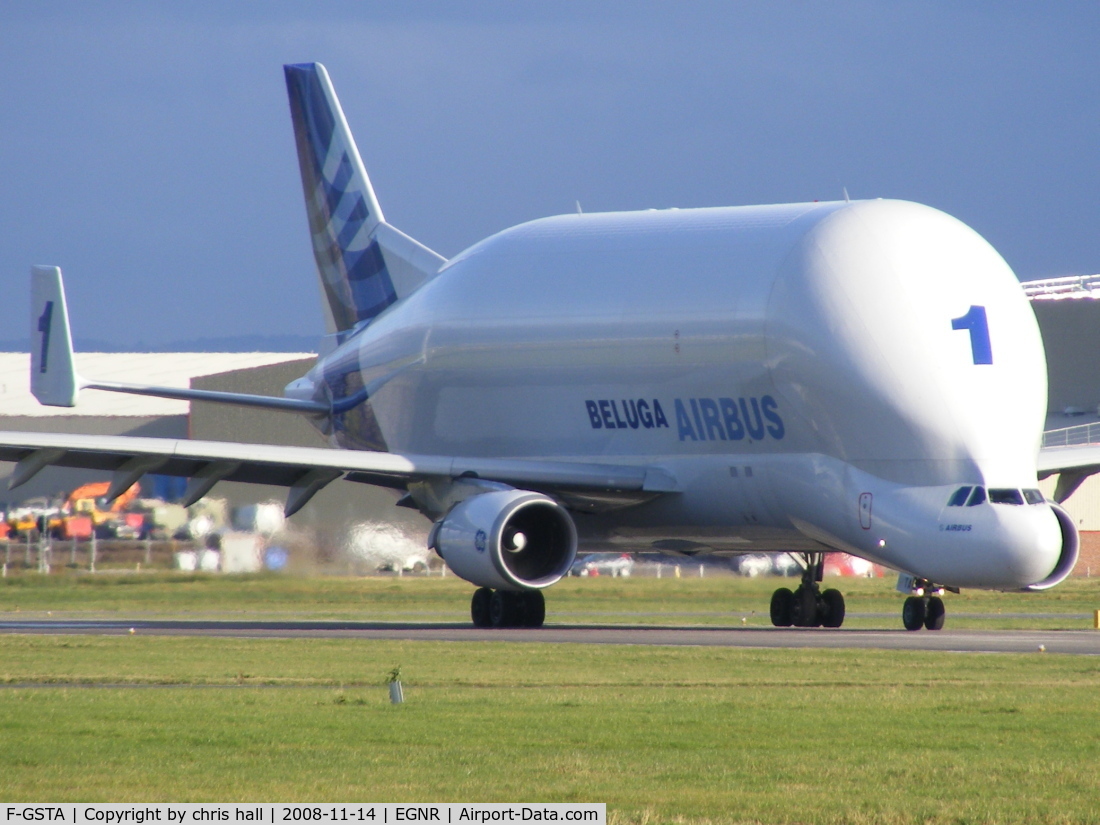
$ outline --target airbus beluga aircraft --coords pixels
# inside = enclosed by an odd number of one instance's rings
[[[800,586],[775,590],[770,615],[775,626],[841,627],[846,607],[839,590],[821,588],[825,552],[845,551],[899,571],[905,628],[938,630],[944,624],[944,589],[1044,590],[1065,579],[1078,557],[1078,533],[1066,513],[1037,490],[1037,472],[1093,472],[1100,460],[1071,449],[1039,454],[1047,394],[1044,350],[1035,319],[1012,270],[990,245],[960,221],[925,205],[889,200],[561,215],[509,228],[446,260],[386,222],[327,74],[317,63],[284,66],[307,212],[330,335],[314,367],[278,398],[98,381],[76,375],[60,269],[32,268],[32,389],[41,403],[73,407],[82,388],[247,405],[305,415],[338,450],[131,437],[0,433],[0,460],[15,461],[14,486],[50,465],[113,470],[112,497],[149,472],[188,477],[187,504],[225,480],[286,486],[288,515],[337,478],[389,487],[434,523],[428,543],[457,574],[475,586],[470,610],[476,627],[541,626],[545,613],[544,591],[568,573],[579,547],[685,555],[791,552],[804,563]]]

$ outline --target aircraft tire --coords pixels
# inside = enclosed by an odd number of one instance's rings
[[[931,631],[938,631],[944,627],[946,610],[943,601],[938,597],[931,597],[928,602],[924,622],[925,628]]]
[[[538,628],[543,626],[545,615],[545,601],[544,596],[541,590],[531,590],[522,594],[524,605],[524,617],[523,626],[531,628]]]
[[[792,613],[793,609],[794,595],[789,588],[779,588],[772,595],[770,606],[770,618],[774,627],[790,627],[793,623]]]
[[[797,627],[816,627],[821,625],[820,612],[818,608],[817,594],[810,588],[801,585],[794,593],[792,615],[793,625]]]
[[[902,613],[903,624],[906,630],[911,631],[916,631],[921,629],[924,625],[926,614],[926,610],[925,603],[923,598],[911,596],[905,600]]]
[[[822,594],[822,604],[824,608],[821,612],[822,616],[821,624],[828,628],[839,628],[843,623],[845,616],[845,601],[842,593],[836,589],[827,589]]]
[[[485,587],[476,589],[471,600],[471,616],[473,624],[475,628],[486,628],[491,626],[490,603],[493,593],[490,588]]]
[[[498,590],[493,592],[490,602],[490,615],[492,627],[497,628],[509,628],[523,625],[524,602],[522,594],[509,591]]]

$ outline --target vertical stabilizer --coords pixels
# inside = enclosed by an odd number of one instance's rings
[[[446,260],[386,224],[347,123],[325,68],[317,62],[284,66],[306,206],[316,262],[325,298],[329,333],[342,332],[372,318],[434,275]]]
[[[31,312],[30,323],[31,387],[33,395],[44,405],[69,407],[75,406],[79,389],[79,383],[75,371],[71,334],[61,272],[57,266],[33,266],[31,272]]]

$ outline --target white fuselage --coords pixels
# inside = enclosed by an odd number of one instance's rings
[[[343,446],[432,455],[546,458],[665,467],[681,491],[631,508],[576,519],[581,534],[622,547],[763,550],[839,548],[945,585],[1011,588],[1039,583],[1055,568],[1063,542],[1057,519],[1048,504],[946,506],[954,491],[966,485],[1017,490],[1033,488],[1046,400],[1045,360],[1037,325],[1018,282],[1004,260],[976,232],[941,212],[911,202],[881,201],[572,215],[534,221],[494,235],[451,260],[434,279],[383,313],[318,365],[308,378],[319,391],[340,400],[367,389],[371,398],[337,417],[332,437]]]

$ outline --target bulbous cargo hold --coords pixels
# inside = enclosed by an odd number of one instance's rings
[[[835,213],[815,225],[795,245],[779,270],[769,302],[766,341],[768,368],[792,429],[813,432],[813,450],[835,466],[832,473],[778,472],[776,490],[785,510],[816,535],[852,538],[850,550],[894,567],[957,586],[1036,589],[1063,580],[1077,557],[1077,530],[1049,503],[1025,502],[1019,491],[1033,488],[1047,397],[1045,355],[1037,323],[1016,278],[1001,256],[973,230],[945,213],[917,204],[893,201],[863,201]],[[984,498],[977,507],[944,507],[961,483],[1015,495]],[[875,527],[852,531],[852,503],[874,489]]]
[[[798,240],[778,271],[768,303],[766,343],[768,368],[779,395],[814,435],[815,449],[883,479],[914,485],[952,484],[964,478],[993,487],[1032,487],[1046,408],[1046,364],[1040,331],[1018,281],[1004,259],[976,232],[956,219],[930,207],[899,201],[862,201],[827,216]]]
[[[817,453],[855,462],[882,478],[919,484],[953,482],[960,467],[981,468],[994,486],[1033,469],[1043,420],[1046,379],[1042,344],[1033,316],[1007,263],[974,231],[936,209],[899,201],[856,202],[561,216],[533,221],[494,235],[452,259],[435,279],[375,320],[354,342],[355,356],[338,359],[362,386],[376,386],[368,402],[390,450],[426,454],[545,456],[596,455],[716,455],[751,446],[754,453]],[[745,402],[747,423],[773,423],[755,439],[750,428],[717,428],[694,417],[691,399],[720,401]],[[971,306],[984,307],[993,361],[976,369],[971,348],[982,330],[951,329],[954,320],[966,327]],[[686,426],[676,424],[678,398],[687,412]],[[773,421],[756,421],[751,414],[766,407]]]
[[[775,528],[952,584],[1014,588],[1038,585],[1065,568],[1074,554],[1055,513],[1047,506],[1010,512],[994,504],[966,511],[970,532],[945,533],[944,504],[957,484],[1023,489],[1033,487],[1046,388],[1044,353],[1035,320],[1009,266],[975,231],[938,210],[902,201],[878,201],[562,216],[534,221],[494,235],[451,260],[437,277],[363,331],[354,362],[362,384],[379,386],[368,401],[390,448],[413,452],[545,457],[595,455],[627,462],[660,459],[685,486],[685,495],[656,504],[665,528],[720,527],[752,539],[752,526]],[[707,469],[734,454],[755,461],[754,502],[719,493],[728,468]],[[653,510],[643,506],[616,515],[617,525],[644,525]],[[861,526],[857,502],[866,494],[874,497],[874,526]]]

